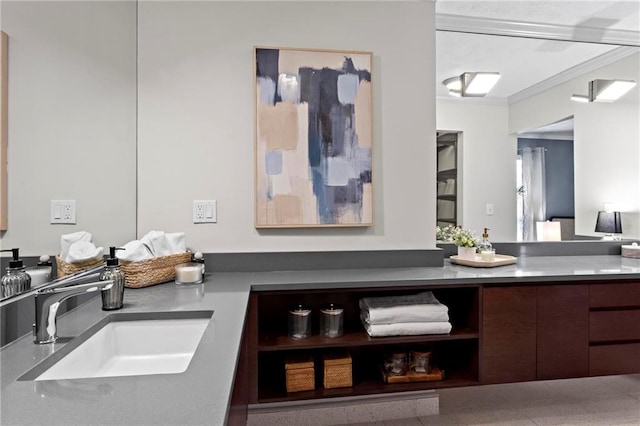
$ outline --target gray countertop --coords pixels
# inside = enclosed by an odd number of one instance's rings
[[[177,374],[48,381],[17,381],[17,379],[51,354],[63,347],[64,343],[34,345],[29,334],[0,350],[2,386],[0,425],[107,424],[112,425],[155,424],[174,425],[197,424],[222,425],[225,421],[229,405],[248,298],[250,291],[325,289],[340,287],[381,287],[397,285],[412,286],[452,284],[554,282],[581,280],[640,279],[640,259],[629,259],[618,256],[519,257],[517,264],[493,268],[472,268],[445,263],[443,267],[419,268],[338,270],[213,274],[208,274],[202,285],[180,286],[170,283],[139,289],[125,290],[125,307],[120,312],[157,312],[195,310],[215,310],[212,319],[186,372]],[[97,298],[58,319],[59,335],[63,337],[77,336],[109,314],[100,309],[101,299]]]

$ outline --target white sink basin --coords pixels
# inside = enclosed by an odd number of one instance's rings
[[[57,362],[31,380],[54,380],[122,376],[181,373],[186,370],[210,321],[212,312],[204,311],[209,312],[206,318],[182,318],[119,320],[110,321],[100,327]],[[148,313],[142,318],[149,317]]]

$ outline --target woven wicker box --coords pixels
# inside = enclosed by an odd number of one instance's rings
[[[175,278],[175,266],[184,263],[190,262],[191,258],[191,252],[187,251],[188,252],[153,258],[148,260],[137,262],[133,262],[121,261],[121,270],[124,274],[125,278],[125,287],[132,288],[139,288],[146,287],[170,281]]]
[[[63,260],[59,255],[55,255],[56,265],[56,272],[58,278],[64,277],[70,275],[102,265],[104,262],[103,258],[97,259],[92,259],[84,262],[78,263],[69,263]]]
[[[323,355],[324,373],[323,383],[325,388],[330,389],[330,388],[351,387],[352,385],[352,361],[351,356],[347,353],[328,353]]]
[[[310,356],[289,356],[285,362],[286,386],[287,392],[296,392],[316,389],[315,388],[315,375],[313,358]]]

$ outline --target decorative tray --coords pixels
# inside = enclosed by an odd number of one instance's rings
[[[443,371],[436,367],[433,367],[429,373],[420,373],[413,371],[408,371],[406,375],[402,375],[398,376],[388,374],[386,371],[382,370],[383,379],[385,383],[405,383],[410,382],[433,381],[440,381],[444,379],[444,371]]]
[[[494,261],[486,261],[482,260],[480,256],[477,256],[473,259],[469,259],[460,257],[456,255],[450,257],[451,262],[457,264],[467,266],[482,268],[488,268],[507,265],[514,264],[517,262],[517,258],[513,256],[496,254]]]

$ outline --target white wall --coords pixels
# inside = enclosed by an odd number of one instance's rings
[[[434,248],[435,244],[435,207],[434,2],[373,2],[187,2],[140,2],[139,7],[138,236],[152,229],[187,232],[187,246],[205,252],[294,251],[406,249]],[[259,230],[254,229],[254,166],[253,67],[252,50],[254,45],[372,51],[374,55],[373,72],[374,108],[374,228]],[[192,224],[191,204],[194,199],[215,199],[218,203],[218,224]]]
[[[81,230],[92,232],[96,245],[119,245],[135,237],[136,198],[135,130],[136,32],[135,2],[60,2],[2,1],[2,31],[9,34],[8,230],[0,235],[2,248],[20,247],[22,255],[54,254],[60,252],[60,235]],[[75,199],[77,206],[77,225],[50,225],[50,199]]]
[[[594,231],[597,212],[602,209],[605,202],[615,203],[622,213],[623,236],[627,238],[640,238],[640,91],[638,86],[613,104],[592,103],[584,104],[570,101],[571,94],[587,94],[589,80],[597,79],[622,79],[640,81],[640,55],[636,54],[582,76],[510,107],[509,126],[511,132],[527,130],[574,115],[575,208],[576,224],[576,234],[598,236]]]
[[[438,99],[436,103],[436,126],[439,131],[462,131],[462,138],[459,146],[461,157],[459,162],[462,166],[460,176],[462,185],[459,192],[462,208],[462,213],[459,224],[481,236],[484,227],[489,228],[490,241],[516,241],[516,158],[517,140],[515,135],[508,135],[508,107],[504,105],[494,105],[478,103],[465,103],[469,99],[461,100],[452,100]],[[486,215],[485,210],[487,202],[494,205],[494,215]]]

